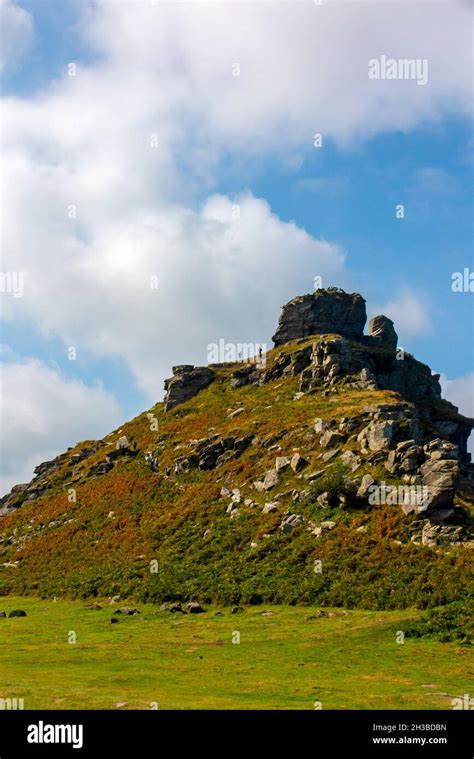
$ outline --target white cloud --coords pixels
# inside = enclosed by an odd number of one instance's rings
[[[33,23],[31,15],[24,9],[8,0],[0,0],[0,73],[17,62],[30,46],[33,39]]]
[[[370,317],[380,314],[384,314],[393,320],[397,332],[401,341],[429,334],[433,331],[433,326],[430,313],[430,302],[426,293],[405,286],[397,295],[390,299],[384,304],[380,306],[375,306],[370,308]]]
[[[367,138],[383,130],[408,129],[426,119],[437,119],[449,110],[471,113],[470,63],[470,8],[461,1],[447,3],[410,3],[409,12],[405,3],[325,2],[319,5],[308,2],[153,3],[100,2],[97,12],[90,15],[85,25],[87,37],[108,63],[127,79],[126,67],[137,69],[154,80],[155,92],[166,101],[167,113],[184,119],[186,143],[207,140],[213,151],[236,143],[250,149],[281,150],[282,146],[296,142],[309,145],[316,130],[343,142]],[[430,83],[420,87],[414,81],[368,80],[368,61],[383,54],[388,57],[428,59]],[[240,76],[232,76],[235,63],[240,67]]]
[[[207,345],[222,337],[228,340],[260,342],[270,339],[282,304],[297,293],[312,290],[314,276],[321,275],[325,284],[335,284],[344,279],[344,254],[337,245],[315,239],[294,224],[281,221],[264,201],[249,194],[231,199],[220,195],[211,196],[198,211],[169,206],[140,214],[136,208],[118,220],[104,220],[89,243],[78,239],[77,226],[63,215],[54,227],[41,228],[40,217],[52,208],[58,183],[53,175],[36,179],[38,198],[30,213],[39,219],[13,227],[5,237],[5,250],[22,250],[20,270],[24,271],[24,297],[5,299],[4,312],[12,318],[31,318],[46,334],[59,336],[65,345],[75,345],[79,360],[83,349],[101,358],[125,359],[143,391],[154,401],[162,398],[162,382],[172,364],[187,361],[207,363]],[[5,201],[9,216],[18,218],[22,209],[29,206],[28,195],[36,186],[19,181],[18,172],[16,188]],[[151,278],[158,277],[158,290],[150,288]]]
[[[115,427],[121,419],[116,400],[99,385],[90,388],[78,380],[66,379],[55,370],[35,358],[19,362],[2,364],[0,373],[2,402],[1,420],[2,438],[2,461],[3,475],[0,480],[0,493],[8,492],[14,484],[30,481],[35,466],[43,461],[48,460],[80,440],[100,437]]]

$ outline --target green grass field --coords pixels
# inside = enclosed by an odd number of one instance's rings
[[[403,644],[396,643],[396,636],[419,612],[374,612],[333,610],[334,616],[319,616],[315,608],[282,606],[252,607],[233,616],[227,608],[217,617],[215,607],[200,615],[185,615],[160,612],[157,606],[140,604],[140,616],[120,616],[118,624],[110,624],[113,609],[106,600],[101,610],[85,609],[88,602],[43,600],[8,596],[0,599],[0,610],[25,609],[27,618],[0,619],[0,698],[23,698],[25,709],[149,709],[153,703],[160,709],[314,709],[317,701],[323,709],[452,709],[451,700],[467,692],[473,656],[468,647],[426,639],[406,639]],[[76,643],[68,643],[72,631],[76,636]]]

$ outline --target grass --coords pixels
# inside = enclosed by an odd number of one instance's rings
[[[468,647],[426,639],[405,639],[404,644],[396,644],[397,631],[404,631],[420,614],[414,611],[371,612],[334,610],[334,616],[318,616],[316,608],[279,606],[251,607],[234,616],[225,608],[222,616],[215,616],[216,607],[200,615],[171,615],[153,605],[139,604],[141,615],[120,618],[118,624],[110,625],[113,608],[105,601],[102,610],[85,609],[85,602],[5,596],[0,599],[0,610],[25,609],[27,618],[0,619],[0,668],[2,672],[1,698],[24,698],[25,709],[148,709],[154,701],[160,709],[314,709],[318,700],[324,709],[451,709],[451,699],[466,693],[473,654]],[[76,632],[77,643],[68,643],[69,631]],[[240,633],[240,644],[231,643],[236,631]]]

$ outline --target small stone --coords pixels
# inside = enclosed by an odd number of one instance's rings
[[[268,490],[275,486],[278,482],[278,473],[276,469],[272,469],[266,473],[264,478],[263,485],[263,490]]]
[[[325,452],[322,456],[321,458],[324,463],[326,463],[335,457],[339,453],[339,449],[337,448]]]
[[[295,453],[292,457],[290,463],[291,469],[295,472],[297,472],[304,468],[308,464],[307,460],[302,457],[299,453]]]
[[[320,440],[320,445],[325,448],[339,444],[344,442],[344,436],[340,433],[335,431],[327,430],[323,435]]]
[[[278,509],[278,504],[275,502],[270,502],[265,504],[262,510],[263,515],[264,514],[268,514],[276,512]]]
[[[362,477],[361,483],[357,491],[357,498],[365,498],[367,495],[371,487],[375,482],[374,478],[369,474],[367,474]]]
[[[199,603],[195,602],[191,602],[186,604],[186,607],[188,614],[193,614],[204,613],[204,609]]]
[[[244,407],[239,407],[239,408],[229,413],[228,416],[229,419],[233,419],[246,411]]]
[[[308,482],[312,482],[316,480],[321,477],[324,473],[324,470],[316,470],[318,471],[311,472],[305,475],[304,474],[304,479],[308,481]]]
[[[183,611],[181,604],[182,603],[176,602],[175,602],[171,604],[170,603],[169,610],[171,613],[182,613]]]
[[[314,421],[314,431],[318,434],[325,432],[330,426],[332,424],[328,421],[325,421],[320,418],[316,418]]]
[[[281,456],[276,458],[275,467],[275,468],[278,473],[286,468],[290,465],[290,459],[286,456]]]

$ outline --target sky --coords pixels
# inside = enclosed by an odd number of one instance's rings
[[[295,296],[313,291],[315,279],[365,296],[369,317],[381,312],[393,318],[401,346],[442,374],[443,395],[474,417],[473,319],[469,274],[473,271],[471,3],[466,0],[333,1],[224,0],[170,3],[159,0],[0,0],[2,286],[1,291],[2,493],[31,478],[34,466],[81,440],[99,437],[163,398],[163,381],[176,363],[207,364],[208,346],[220,341],[271,345],[281,306]],[[465,273],[462,288],[452,289],[455,272]]]

